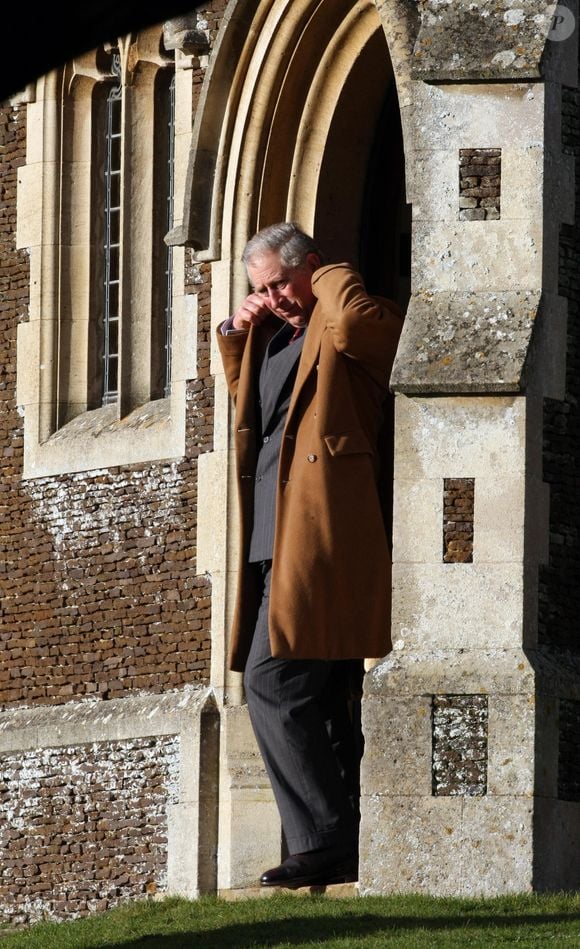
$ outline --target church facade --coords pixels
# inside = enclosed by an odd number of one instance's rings
[[[281,858],[279,818],[250,728],[239,674],[227,670],[226,656],[236,579],[237,525],[229,400],[213,333],[248,291],[241,250],[257,228],[292,219],[313,235],[329,260],[349,260],[362,272],[369,290],[397,299],[407,316],[391,380],[396,420],[393,450],[393,652],[369,659],[362,704],[364,733],[359,893],[419,892],[463,896],[569,889],[580,887],[580,557],[579,210],[580,107],[577,3],[355,0],[216,0],[191,14],[115,38],[40,78],[0,106],[0,766],[0,921],[7,926],[100,912],[124,901],[168,895],[254,893],[260,872]]]

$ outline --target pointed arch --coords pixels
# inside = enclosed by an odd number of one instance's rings
[[[378,46],[379,33],[385,54],[383,65],[375,54],[372,64],[383,73],[376,83],[367,81],[365,101],[356,104],[360,117],[355,150],[368,148],[365,132],[370,136],[380,105],[380,92],[388,74],[393,75],[406,103],[411,51],[419,24],[415,6],[398,0],[266,0],[230,0],[222,29],[207,75],[193,132],[183,217],[168,237],[168,243],[193,245],[199,259],[214,260],[238,255],[248,236],[260,225],[285,217],[298,218],[305,227],[313,227],[321,165],[342,91],[370,48]]]

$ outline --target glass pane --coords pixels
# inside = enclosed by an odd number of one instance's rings
[[[109,319],[109,337],[108,341],[109,357],[110,360],[118,355],[118,335],[119,325],[117,319]]]
[[[120,168],[121,162],[121,140],[119,136],[114,136],[110,143],[111,165],[111,170],[116,170]]]
[[[119,249],[117,244],[116,246],[110,248],[108,274],[108,283],[119,281]]]
[[[108,393],[111,394],[116,393],[118,389],[118,361],[117,356],[113,356],[109,357],[108,370],[109,377],[108,382]]]
[[[110,202],[111,208],[118,208],[120,205],[120,173],[111,174],[110,181]]]
[[[118,283],[111,283],[109,286],[109,303],[108,308],[111,318],[119,316],[119,287]]]

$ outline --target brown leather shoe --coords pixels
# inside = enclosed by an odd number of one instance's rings
[[[358,859],[355,853],[329,849],[302,853],[289,856],[278,866],[263,873],[260,879],[260,884],[265,887],[280,886],[294,889],[299,887],[328,885],[340,883],[353,882],[358,879]]]

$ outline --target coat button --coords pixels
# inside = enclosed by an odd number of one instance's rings
[[[308,453],[307,460],[310,462],[314,462],[318,459],[317,458],[316,454],[310,453],[309,455]]]

